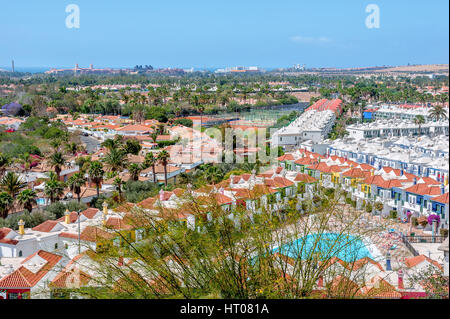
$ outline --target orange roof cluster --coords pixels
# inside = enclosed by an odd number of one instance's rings
[[[405,189],[405,191],[421,195],[431,195],[433,196],[442,194],[441,193],[441,188],[438,186],[421,183],[422,184],[417,184]]]
[[[97,227],[92,226],[88,226],[81,232],[80,237],[80,239],[84,241],[95,242],[99,240],[100,239],[111,239],[115,236]],[[63,232],[59,234],[59,237],[75,239],[78,239],[78,233],[73,233]]]
[[[311,110],[315,110],[320,111],[330,110],[336,113],[341,113],[342,111],[342,100],[340,99],[335,99],[331,100],[325,99],[320,99],[308,108],[307,111]]]
[[[62,259],[62,256],[51,253],[41,250],[23,260],[21,264],[25,264],[27,262],[36,255],[45,260],[46,262],[38,271],[34,273],[24,266],[21,266],[16,270],[12,273],[4,277],[0,281],[0,288],[32,288]]]
[[[425,261],[426,261],[432,264],[438,268],[442,270],[444,268],[438,262],[424,255],[418,255],[418,256],[407,258],[406,258],[404,264],[409,268],[415,267]]]
[[[443,194],[432,198],[432,200],[443,204],[449,204],[449,192]]]
[[[317,179],[307,174],[298,173],[295,178],[294,180],[300,182],[308,183],[312,183],[317,182]]]
[[[18,242],[19,241],[7,238],[6,237],[12,230],[13,229],[2,227],[4,228],[0,228],[0,243],[3,243],[12,245],[16,245]]]

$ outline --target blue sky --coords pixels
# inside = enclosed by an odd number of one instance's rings
[[[73,66],[76,62],[82,67],[92,63],[97,67],[129,67],[139,64],[150,64],[156,67],[219,67],[241,65],[254,65],[262,67],[281,67],[299,63],[311,67],[346,67],[440,63],[449,63],[449,0],[387,0],[372,0],[368,1],[350,0],[335,1],[329,0],[304,1],[300,0],[226,0],[167,0],[163,1],[145,0],[114,1],[108,0],[43,0],[39,1],[15,0],[0,3],[0,66],[9,66],[13,57],[17,67],[50,67]],[[380,7],[380,29],[368,29],[364,23],[368,15],[365,11],[366,6],[373,3]],[[66,6],[72,3],[80,7],[80,29],[66,29]]]

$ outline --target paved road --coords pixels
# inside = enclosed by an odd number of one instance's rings
[[[80,136],[81,141],[86,145],[86,149],[88,153],[92,153],[96,151],[98,146],[100,143],[97,139],[87,136]]]

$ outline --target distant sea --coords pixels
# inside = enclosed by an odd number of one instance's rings
[[[50,70],[50,68],[48,67],[15,67],[15,71],[17,72],[32,73],[43,73],[46,71]],[[0,66],[0,70],[11,71],[11,66],[6,67]]]

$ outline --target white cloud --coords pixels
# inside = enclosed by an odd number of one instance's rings
[[[291,41],[296,43],[313,44],[324,44],[332,42],[332,41],[330,38],[322,36],[320,37],[307,37],[297,35],[295,36],[290,37],[290,38]]]

